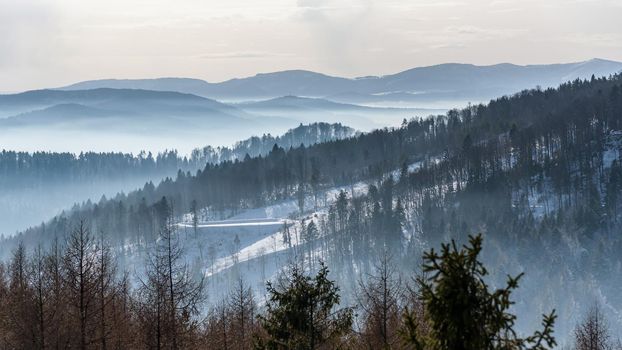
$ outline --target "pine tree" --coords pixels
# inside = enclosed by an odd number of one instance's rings
[[[263,330],[267,336],[257,338],[254,346],[258,349],[293,349],[306,350],[338,348],[344,337],[350,332],[353,319],[352,310],[348,308],[335,310],[340,301],[339,289],[334,282],[328,279],[328,268],[322,263],[316,276],[307,275],[297,266],[292,266],[289,275],[282,278],[277,286],[269,282],[267,286],[268,296],[266,313],[259,317]]]
[[[556,316],[554,311],[542,318],[543,329],[525,338],[519,337],[513,327],[517,317],[508,311],[513,303],[510,298],[512,291],[518,287],[518,282],[522,274],[515,277],[508,276],[506,288],[490,291],[483,278],[489,273],[478,258],[482,248],[482,236],[470,236],[469,243],[459,250],[453,240],[451,244],[442,244],[440,255],[432,249],[424,254],[423,272],[428,275],[417,279],[430,328],[429,334],[424,335],[417,329],[416,316],[406,312],[405,341],[416,349],[435,350],[518,350],[525,349],[542,350],[556,346],[556,341],[552,334],[554,321]]]

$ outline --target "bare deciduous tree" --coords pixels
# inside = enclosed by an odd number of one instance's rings
[[[402,309],[398,301],[403,297],[402,283],[393,266],[391,257],[386,250],[382,255],[379,263],[375,267],[374,274],[367,276],[367,280],[360,280],[359,285],[358,302],[363,322],[361,332],[363,340],[369,348],[378,349],[391,349],[398,345],[401,341],[398,332],[400,326]]]
[[[599,305],[593,305],[590,309],[582,322],[576,326],[574,333],[575,346],[575,350],[610,350],[614,349],[609,333],[607,322]]]

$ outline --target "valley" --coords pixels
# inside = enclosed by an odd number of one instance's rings
[[[199,120],[208,124],[216,123],[209,113],[244,120],[283,118],[332,121],[328,123],[302,124],[278,136],[267,133],[221,147],[210,144],[185,153],[79,153],[5,153],[0,167],[8,176],[4,180],[5,191],[5,206],[35,202],[38,191],[47,190],[39,206],[41,213],[18,206],[17,213],[28,213],[29,226],[5,219],[5,228],[15,228],[17,233],[4,235],[0,245],[0,256],[14,262],[19,251],[69,249],[84,236],[93,241],[94,254],[105,254],[123,278],[124,288],[149,293],[166,253],[183,285],[199,284],[204,293],[193,317],[220,322],[213,312],[241,285],[260,309],[270,303],[265,285],[282,279],[294,265],[311,272],[330,265],[330,275],[340,292],[341,304],[364,309],[359,292],[373,277],[379,262],[390,258],[397,277],[390,283],[407,282],[420,272],[416,266],[430,248],[453,240],[462,244],[479,232],[487,243],[481,251],[482,262],[491,267],[487,280],[492,285],[502,285],[508,274],[527,273],[510,309],[522,317],[515,329],[527,334],[552,305],[561,317],[554,323],[557,339],[570,339],[588,305],[598,303],[612,333],[622,329],[618,298],[620,265],[619,246],[621,173],[620,75],[565,82],[556,88],[532,89],[460,109],[439,110],[355,105],[314,98],[287,96],[261,101],[225,104],[193,95],[107,88],[34,93],[36,100],[26,95],[5,96],[0,102],[14,110],[37,107],[46,112],[25,112],[3,120],[6,127],[19,128],[48,123],[50,127],[68,125],[94,129],[93,121],[115,121],[101,112],[105,108],[135,114],[130,122],[143,123],[145,117],[174,134],[175,121]],[[386,127],[368,130],[341,125],[348,120],[361,127],[368,120]],[[185,115],[181,120],[171,115],[172,110]],[[87,124],[70,118],[73,112]],[[416,112],[436,114],[416,116]],[[244,127],[262,128],[252,123]]]
[[[0,350],[622,350],[622,9],[622,0],[274,0],[180,1],[158,0],[0,0]]]

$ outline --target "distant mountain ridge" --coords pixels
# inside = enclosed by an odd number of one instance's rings
[[[89,90],[37,90],[9,95],[0,95],[0,117],[6,117],[0,120],[1,125],[21,125],[75,121],[76,117],[85,120],[102,117],[120,117],[126,119],[130,118],[146,117],[152,119],[157,116],[161,120],[169,118],[182,118],[190,120],[209,121],[213,123],[244,123],[247,116],[245,112],[234,107],[217,101],[195,95],[170,91],[162,91],[131,89],[98,88]]]
[[[407,108],[381,108],[334,102],[324,99],[287,96],[261,101],[229,104],[184,92],[103,87],[93,89],[77,90],[34,90],[16,94],[0,95],[0,126],[6,128],[37,128],[54,126],[93,131],[110,130],[139,133],[143,130],[161,133],[185,133],[190,130],[210,132],[216,130],[232,132],[246,128],[270,130],[273,125],[290,128],[300,123],[327,122],[342,122],[360,130],[398,124],[405,118],[427,115],[445,111]]]
[[[348,109],[355,109],[363,111],[368,110],[373,110],[373,107],[363,106],[352,104],[336,102],[330,100],[319,98],[302,97],[291,95],[255,102],[241,103],[236,105],[243,109],[249,109],[253,110],[267,108],[265,109],[280,108],[286,109],[289,108],[303,107],[309,109],[333,109],[337,110]]]
[[[157,104],[160,109],[164,101],[177,106],[193,106],[205,109],[229,111],[235,111],[233,107],[204,97],[173,91],[148,90],[138,89],[122,89],[101,87],[87,90],[56,90],[48,89],[28,91],[16,94],[0,95],[0,111],[15,110],[29,111],[38,107],[44,108],[59,104],[78,104],[104,108],[121,105],[131,109],[136,107],[137,103]]]
[[[0,96],[0,148],[35,151],[39,150],[58,151],[100,151],[109,150],[102,145],[109,145],[114,151],[137,152],[142,149],[157,151],[175,148],[184,153],[202,144],[224,145],[248,137],[260,130],[279,132],[300,123],[295,120],[267,116],[259,118],[233,106],[200,96],[172,91],[161,91],[134,89],[97,88],[86,90],[38,90]],[[23,139],[31,140],[24,144]]]
[[[337,102],[323,98],[316,98],[293,96],[289,95],[255,102],[248,102],[233,104],[238,108],[254,115],[265,116],[293,117],[305,123],[311,123],[317,121],[329,122],[338,121],[361,130],[367,130],[366,123],[374,123],[378,127],[390,125],[395,126],[400,124],[405,119],[409,119],[416,116],[423,117],[433,114],[444,114],[447,109],[411,108],[403,108],[359,105],[342,102]]]
[[[32,124],[42,125],[58,123],[74,122],[91,118],[100,118],[114,116],[115,112],[75,103],[62,103],[41,109],[23,113],[7,118],[0,120],[0,125],[7,126],[20,126]]]
[[[81,82],[60,88],[64,90],[90,89],[103,87],[143,89],[184,92],[221,100],[240,100],[267,99],[290,95],[309,97],[324,97],[336,101],[349,103],[374,102],[383,101],[382,96],[386,96],[387,100],[428,101],[436,99],[471,99],[484,101],[499,96],[538,86],[551,87],[576,78],[588,78],[593,74],[597,76],[605,76],[622,71],[622,62],[599,59],[594,59],[586,61],[571,63],[540,65],[518,65],[507,63],[484,66],[470,64],[450,63],[414,68],[391,75],[350,78],[337,77],[304,70],[293,70],[258,74],[252,77],[231,79],[223,82],[213,83],[198,79],[181,78],[135,79],[120,80],[116,79],[94,80]],[[358,97],[355,102],[353,95]]]

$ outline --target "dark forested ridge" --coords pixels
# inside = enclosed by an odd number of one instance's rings
[[[340,124],[315,123],[288,130],[285,134],[278,136],[267,134],[240,141],[231,147],[211,147],[197,148],[189,156],[179,155],[175,149],[154,155],[150,152],[142,152],[136,155],[125,153],[108,153],[86,152],[80,154],[51,152],[20,152],[4,150],[0,153],[0,188],[6,189],[44,186],[59,182],[70,183],[83,181],[94,182],[103,179],[125,178],[138,175],[149,177],[156,177],[179,170],[194,170],[202,168],[208,163],[217,163],[227,160],[243,159],[246,154],[254,157],[267,154],[275,144],[287,149],[303,145],[311,145],[332,140],[354,136],[354,130]]]
[[[378,263],[389,251],[398,274],[418,268],[427,246],[435,246],[452,238],[464,243],[469,233],[483,232],[487,243],[480,255],[491,268],[486,278],[493,285],[504,285],[507,273],[515,275],[525,272],[513,309],[523,315],[516,324],[523,331],[533,330],[540,320],[537,316],[555,309],[560,316],[555,328],[561,338],[569,340],[576,323],[592,304],[600,304],[616,335],[622,330],[618,310],[622,310],[622,256],[621,217],[622,167],[619,160],[622,143],[622,75],[563,83],[558,89],[534,89],[496,99],[485,105],[474,105],[439,116],[406,122],[399,128],[382,130],[305,147],[287,149],[274,145],[266,155],[209,164],[195,174],[179,171],[175,179],[166,179],[156,186],[150,182],[140,190],[95,204],[91,202],[1,242],[5,255],[21,241],[29,248],[42,244],[44,250],[84,219],[92,232],[101,232],[124,260],[138,252],[134,247],[156,247],[169,236],[168,221],[183,222],[190,213],[196,236],[186,234],[184,240],[199,245],[197,209],[206,209],[210,220],[223,219],[251,209],[295,200],[298,207],[277,237],[283,249],[256,256],[242,255],[241,245],[245,237],[229,236],[233,276],[240,276],[269,257],[289,254],[313,270],[318,259],[323,259],[340,287],[341,297],[331,296],[334,305],[355,306],[363,298],[356,288],[374,280],[361,277],[378,274]],[[219,265],[209,257],[204,258],[202,252],[193,264],[197,276],[203,276],[216,286],[220,277],[214,271],[229,260],[221,260]],[[210,314],[214,330],[232,331],[218,312],[227,312],[215,305]],[[339,333],[348,325],[346,309],[339,321],[327,320],[326,329]],[[321,193],[334,188],[338,197],[331,201],[317,201]],[[432,327],[426,337],[434,337],[434,322],[444,323],[442,319],[417,325]],[[269,338],[271,324],[264,324],[258,332]],[[269,288],[277,303],[283,290]],[[398,301],[393,311],[411,306]],[[389,341],[385,317],[383,341]],[[439,258],[428,254],[429,263]],[[363,180],[365,190],[356,192]],[[454,256],[448,247],[445,258]]]
[[[145,152],[135,155],[124,153],[105,153],[87,152],[78,154],[50,152],[20,152],[4,150],[0,154],[0,185],[3,189],[47,186],[59,183],[94,182],[106,179],[124,178],[137,175],[148,176],[156,176],[173,170],[190,168],[197,165],[194,159],[179,156],[176,151],[169,151],[155,155]]]
[[[216,164],[225,161],[243,160],[247,155],[251,157],[264,156],[268,154],[275,145],[284,149],[296,148],[302,145],[310,146],[319,143],[348,138],[356,135],[355,129],[336,123],[331,124],[321,122],[305,125],[301,125],[288,131],[282,135],[276,137],[266,133],[262,137],[256,136],[238,142],[232,147],[215,147],[209,146],[192,150],[191,159],[198,164]]]

